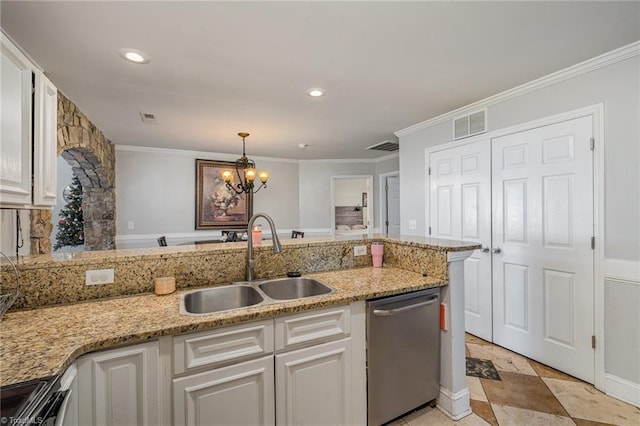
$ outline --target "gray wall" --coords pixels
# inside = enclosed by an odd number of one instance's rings
[[[488,107],[488,130],[493,131],[599,103],[605,104],[605,257],[630,260],[640,260],[640,169],[638,165],[640,158],[640,128],[639,124],[640,108],[640,58],[636,56],[607,67]],[[403,233],[425,235],[425,148],[451,141],[452,126],[450,120],[434,126],[400,138],[401,202],[401,228]],[[407,229],[409,219],[417,220],[418,227],[415,231]]]
[[[640,333],[637,328],[640,323],[640,285],[636,283],[614,280],[605,280],[605,329],[607,333],[605,337],[605,356],[607,372],[635,383],[640,383]]]
[[[301,161],[299,178],[300,202],[300,228],[331,228],[331,175],[373,175],[372,200],[368,201],[369,206],[373,206],[373,228],[379,223],[379,174],[399,170],[398,157],[393,157],[379,162],[348,162],[340,161],[332,162],[328,160],[318,161]]]
[[[604,169],[605,194],[604,205],[604,257],[635,265],[631,269],[640,270],[640,158],[640,57],[636,55],[608,66],[487,107],[488,131],[497,130],[596,104],[603,103],[605,108],[604,121],[605,140]],[[638,315],[640,288],[636,273],[624,276],[626,281],[605,280],[605,372],[640,386],[639,359],[640,323]],[[448,120],[400,138],[401,233],[425,236],[425,148],[452,141],[452,122]],[[417,230],[408,230],[408,220],[417,220]]]
[[[146,149],[124,146],[116,146],[116,199],[117,235],[121,237],[140,235],[157,236],[168,234],[200,233],[204,236],[211,235],[212,231],[195,231],[195,158],[233,161],[234,155],[173,150]],[[330,176],[335,175],[374,175],[373,205],[374,209],[374,223],[377,223],[378,174],[398,169],[398,156],[377,162],[365,161],[305,161],[272,159],[255,157],[259,170],[265,169],[271,172],[267,188],[254,195],[254,212],[266,212],[273,218],[278,229],[331,229]],[[134,229],[128,229],[128,221],[134,221]]]

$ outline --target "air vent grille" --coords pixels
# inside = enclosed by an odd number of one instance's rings
[[[454,140],[460,139],[486,132],[487,125],[486,114],[486,110],[471,113],[471,114],[456,118],[453,122]]]
[[[372,150],[377,150],[390,152],[397,151],[399,150],[399,146],[398,142],[390,141],[388,140],[368,147],[365,149]]]
[[[140,115],[142,122],[146,123],[150,123],[154,124],[157,123],[157,115],[154,113],[140,112]]]

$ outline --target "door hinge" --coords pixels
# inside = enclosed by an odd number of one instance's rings
[[[593,235],[591,238],[591,248],[592,250],[595,249],[595,238]]]
[[[593,334],[591,340],[592,348],[595,349],[596,345],[596,336],[594,335]]]
[[[594,138],[590,138],[590,150],[593,151],[595,150],[595,140]]]
[[[431,173],[431,168],[429,165],[428,170],[428,174],[430,177]]]
[[[428,233],[430,236],[432,232],[432,228],[430,226],[428,229]]]

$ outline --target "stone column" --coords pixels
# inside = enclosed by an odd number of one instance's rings
[[[50,237],[53,227],[51,219],[52,218],[52,214],[51,210],[31,210],[30,219],[30,254],[44,254],[52,252]]]
[[[458,420],[472,413],[470,406],[470,396],[466,381],[466,375],[464,297],[464,260],[471,255],[473,251],[463,251],[461,252],[447,252],[449,285],[444,287],[442,293],[442,301],[446,306],[446,320],[447,330],[441,330],[441,361],[440,394],[437,402],[438,408],[454,420]]]

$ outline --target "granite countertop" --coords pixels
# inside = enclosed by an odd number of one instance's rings
[[[88,352],[141,342],[162,336],[207,329],[247,321],[263,319],[318,308],[445,285],[445,281],[401,269],[388,267],[380,268],[365,267],[354,269],[315,273],[306,275],[327,283],[337,291],[331,294],[201,316],[180,315],[179,300],[183,291],[164,296],[149,294],[97,300],[80,303],[6,313],[0,324],[0,386],[62,373],[77,357]],[[427,244],[422,240],[415,244]]]

